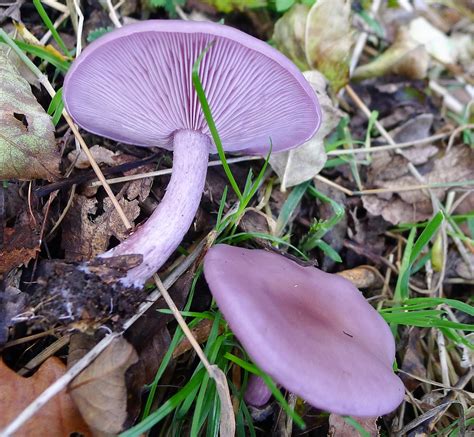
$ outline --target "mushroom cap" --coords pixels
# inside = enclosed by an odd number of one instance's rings
[[[394,338],[386,322],[367,302],[357,288],[340,276],[326,273],[314,267],[304,267],[280,255],[261,250],[250,250],[224,245],[217,245],[210,249],[204,260],[204,273],[212,293],[227,322],[254,362],[278,383],[304,399],[314,407],[338,414],[362,417],[374,417],[392,412],[403,401],[404,391],[403,383],[392,371],[395,349]]]
[[[268,154],[271,139],[273,153],[301,145],[311,137],[320,125],[321,114],[315,93],[294,64],[270,45],[231,27],[209,22],[188,22],[176,20],[150,20],[125,26],[102,37],[90,44],[73,64],[64,81],[63,97],[67,110],[77,124],[90,132],[125,143],[146,146],[158,146],[171,150],[174,131],[186,129],[195,130],[211,136],[192,82],[192,67],[197,58],[210,43],[214,42],[200,63],[200,77],[224,147],[227,151]]]

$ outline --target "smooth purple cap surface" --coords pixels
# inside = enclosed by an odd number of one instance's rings
[[[261,250],[250,250],[224,245],[217,245],[210,249],[204,260],[204,273],[214,298],[232,330],[256,364],[282,386],[301,397],[314,407],[338,414],[362,417],[374,417],[390,413],[402,402],[404,394],[403,382],[391,371],[396,349],[394,339],[386,322],[351,283],[340,276],[326,273],[314,267],[304,267],[280,255]]]
[[[310,139],[320,125],[321,113],[315,94],[296,66],[282,54],[264,42],[231,27],[209,22],[188,22],[176,20],[151,20],[125,26],[102,37],[90,44],[73,64],[64,81],[63,97],[68,112],[81,127],[96,134],[126,143],[144,146],[158,146],[172,150],[173,132],[184,129],[195,130],[211,136],[192,82],[192,65],[209,43],[215,42],[203,58],[200,67],[200,77],[225,150],[259,154],[268,154],[271,139],[273,152],[283,151],[301,144]]]

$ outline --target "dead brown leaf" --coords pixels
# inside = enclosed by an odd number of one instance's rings
[[[118,158],[120,154],[119,152],[114,152],[102,146],[98,145],[94,145],[94,146],[90,148],[90,152],[94,158],[97,164],[118,165],[120,164]],[[71,163],[74,163],[74,167],[81,169],[86,169],[91,167],[90,161],[83,150],[73,150],[68,154],[68,158]]]
[[[78,195],[74,200],[73,204],[64,221],[62,246],[65,250],[65,258],[69,261],[81,261],[90,259],[107,250],[111,236],[113,236],[121,241],[127,237],[127,231],[117,212],[113,206],[109,198],[105,198],[103,204],[104,212],[96,216],[98,208],[98,201],[92,198],[88,198],[84,196]],[[138,217],[140,210],[137,199],[130,201],[123,198],[118,200],[127,218],[132,222]]]
[[[127,417],[127,392],[125,375],[130,366],[138,361],[138,357],[134,348],[122,337],[118,337],[104,352],[70,384],[69,391],[87,424],[96,432],[111,434],[116,434],[123,430]]]
[[[420,378],[426,378],[427,374],[426,368],[423,362],[423,353],[421,349],[420,341],[421,333],[420,329],[412,328],[408,336],[408,344],[406,348],[402,363],[402,370]],[[403,373],[400,373],[400,377],[404,383],[408,391],[412,393],[416,390],[421,383],[420,381]]]
[[[35,224],[30,221],[27,213],[23,213],[17,220],[13,228],[8,227],[3,230],[3,243],[0,252],[0,277],[12,269],[26,264],[37,255],[40,249],[39,230]]]
[[[330,414],[329,419],[329,429],[328,436],[335,437],[352,437],[359,434],[358,433],[355,428],[347,422],[342,416],[335,414]],[[353,417],[367,432],[371,437],[379,437],[379,430],[377,424],[377,418],[359,418]]]
[[[56,357],[50,357],[32,377],[26,378],[20,376],[0,361],[0,384],[2,388],[0,392],[0,427],[4,427],[11,421],[39,395],[55,381],[65,373],[66,369],[65,365]],[[68,436],[73,433],[80,433],[85,436],[92,435],[69,394],[64,390],[47,403],[44,407],[14,435],[18,437],[26,436]]]
[[[382,282],[381,277],[375,273],[375,268],[371,266],[363,266],[365,265],[338,272],[336,274],[343,277],[351,282],[358,288],[371,288],[376,286],[380,286]]]
[[[399,156],[392,157],[391,153],[380,153],[375,155],[369,174],[372,187],[389,189],[394,188],[396,192],[377,195],[363,195],[363,206],[373,215],[381,215],[386,220],[394,224],[405,222],[423,221],[431,217],[433,211],[430,198],[423,190],[396,191],[397,188],[407,188],[417,185],[421,185],[419,181],[409,174],[407,166],[408,161]],[[474,179],[474,151],[468,147],[459,145],[444,153],[444,155],[430,160],[420,168],[426,184],[460,182]],[[432,192],[440,199],[443,198],[449,187],[432,188]]]

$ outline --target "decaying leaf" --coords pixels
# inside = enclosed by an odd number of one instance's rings
[[[360,435],[356,429],[341,416],[336,414],[330,414],[329,419],[329,429],[328,436],[333,437],[352,437],[356,435]],[[352,418],[372,437],[379,437],[379,430],[377,424],[377,418]]]
[[[109,434],[116,434],[123,430],[127,417],[127,393],[125,373],[139,359],[135,350],[123,337],[118,337],[105,351],[70,384],[69,391],[84,419],[94,432]]]
[[[94,198],[89,198],[79,195],[75,199],[73,204],[65,219],[63,230],[63,237],[62,244],[65,250],[65,258],[69,261],[80,261],[92,258],[97,255],[105,251],[108,247],[111,235],[120,240],[126,239],[127,231],[117,212],[113,206],[109,198],[104,199],[103,206],[104,212],[96,217],[98,208],[98,201]],[[137,200],[129,201],[123,198],[119,202],[127,218],[132,222],[137,218],[140,212]]]
[[[431,201],[428,195],[422,190],[397,191],[397,188],[407,188],[420,185],[419,181],[409,174],[406,160],[400,156],[394,156],[388,153],[380,153],[374,156],[370,172],[373,187],[394,189],[394,192],[377,195],[369,195],[363,196],[364,207],[373,215],[381,215],[385,220],[395,224],[421,221],[429,219],[433,213]],[[426,184],[459,182],[474,179],[474,151],[468,147],[459,146],[453,148],[443,155],[424,164],[422,172]],[[444,196],[449,187],[432,188],[433,193],[440,199]]]
[[[376,274],[376,269],[371,266],[363,265],[354,268],[341,271],[336,273],[338,275],[343,277],[353,283],[358,289],[365,288],[369,288],[382,285],[382,281],[380,276]]]
[[[396,38],[393,44],[383,53],[374,60],[366,65],[360,66],[354,71],[352,78],[356,80],[360,80],[382,76],[388,74],[396,74],[404,76],[410,79],[423,79],[426,75],[429,63],[429,56],[424,46],[411,38],[406,28],[399,27]]]
[[[102,146],[98,145],[94,145],[94,146],[90,148],[90,152],[94,158],[97,164],[117,165],[121,162],[118,162],[117,158],[120,154],[120,152],[114,152]],[[68,156],[69,161],[73,163],[76,168],[81,169],[85,169],[90,168],[91,165],[89,160],[84,151],[82,150],[74,150],[69,153]]]
[[[35,87],[39,88],[40,85],[39,80],[26,65],[20,58],[13,49],[4,43],[0,43],[0,51],[1,55],[7,56],[23,78],[27,80],[30,85],[34,85]]]
[[[25,180],[38,178],[52,180],[58,176],[59,162],[59,155],[54,136],[54,127],[50,117],[39,104],[33,95],[29,84],[20,74],[4,51],[0,51],[0,81],[2,85],[0,89],[0,178],[5,179],[15,178]]]
[[[33,376],[26,378],[20,376],[0,361],[0,428],[4,427],[11,421],[38,396],[56,380],[64,374],[66,370],[65,366],[57,357],[50,357]],[[15,435],[19,437],[36,436],[68,436],[76,432],[88,437],[92,435],[67,391],[63,390],[46,404],[37,414],[23,425]]]
[[[292,60],[301,70],[306,70],[310,69],[306,57],[304,48],[306,41],[306,24],[309,11],[309,7],[305,5],[297,3],[276,22],[274,29],[273,38],[279,50]]]
[[[322,73],[330,83],[332,89],[336,92],[348,83],[349,77],[349,70],[350,54],[353,41],[353,33],[351,29],[351,2],[348,0],[318,0],[311,8],[308,15],[306,26],[305,49],[307,61],[312,69],[316,69]]]
[[[337,125],[341,116],[340,113],[332,103],[326,92],[326,82],[323,76],[317,71],[310,71],[303,73],[318,97],[322,113],[322,123],[317,133],[307,142],[295,149],[285,152],[275,154],[270,157],[270,164],[281,180],[282,189],[296,185],[312,178],[322,170],[327,159],[324,147],[324,139]]]
[[[0,279],[4,273],[8,272],[13,268],[25,265],[36,256],[40,249],[39,230],[36,224],[29,220],[29,216],[26,212],[19,216],[17,221],[13,227],[6,227],[3,231],[3,244],[1,244],[0,257]]]
[[[401,367],[403,371],[420,378],[426,378],[426,368],[423,362],[423,354],[420,342],[422,335],[420,329],[414,328],[410,330],[408,337],[408,342],[403,359]],[[400,376],[406,387],[410,392],[414,392],[421,383],[421,381],[410,376],[405,373],[401,373]]]

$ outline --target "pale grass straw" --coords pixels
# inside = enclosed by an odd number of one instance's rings
[[[116,28],[118,28],[122,27],[122,24],[119,19],[116,8],[112,3],[112,0],[106,0],[108,11],[109,9],[109,17],[112,22]]]
[[[68,8],[66,5],[55,0],[41,0],[42,3],[64,14],[64,13],[68,12]]]
[[[138,180],[150,177],[155,177],[160,176],[167,175],[172,173],[172,168],[167,169],[159,170],[156,171],[137,174],[114,178],[107,179],[107,183],[110,185],[118,183],[127,182]],[[256,160],[260,160],[264,158],[257,156],[245,156],[243,157],[233,158],[227,159],[227,163],[230,164],[249,161]],[[222,162],[219,160],[215,161],[211,161],[208,163],[208,167],[221,166]],[[90,184],[91,188],[103,185],[101,181],[95,181]]]
[[[68,9],[67,11],[62,14],[54,23],[53,26],[57,29],[70,15],[70,13]],[[39,40],[40,44],[45,45],[48,41],[50,38],[52,34],[50,30],[49,30],[42,36],[43,37]]]
[[[82,50],[82,37],[84,21],[84,17],[82,11],[80,7],[79,0],[73,0],[73,4],[77,18],[76,39],[76,57],[77,57],[81,54]]]

